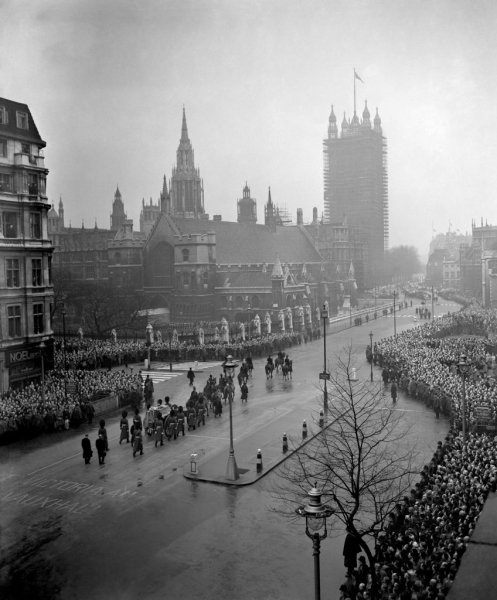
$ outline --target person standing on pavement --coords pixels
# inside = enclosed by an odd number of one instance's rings
[[[392,381],[391,388],[390,390],[391,394],[392,402],[395,404],[397,401],[397,385],[395,381]]]
[[[241,399],[242,403],[243,401],[247,402],[248,398],[248,388],[246,382],[243,382],[242,386],[241,387]]]
[[[189,380],[189,385],[192,386],[195,378],[195,374],[191,367],[190,367],[187,373],[187,377]]]
[[[95,443],[98,455],[99,460],[99,464],[101,465],[105,464],[105,460],[106,452],[105,440],[102,434],[99,434],[99,435]]]
[[[81,442],[81,444],[83,451],[83,459],[84,457],[85,464],[90,464],[91,456],[92,458],[93,452],[91,446],[91,442],[88,435],[86,433]]]
[[[98,434],[100,437],[101,435],[104,440],[105,446],[105,452],[109,451],[108,441],[107,432],[105,426],[105,421],[106,420],[102,419],[99,422],[100,428],[99,426]]]

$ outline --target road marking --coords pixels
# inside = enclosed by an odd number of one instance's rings
[[[209,439],[223,440],[227,440],[230,439],[226,437],[210,436],[206,436],[194,434],[188,434],[188,437],[204,438]],[[235,437],[234,440],[236,439]]]

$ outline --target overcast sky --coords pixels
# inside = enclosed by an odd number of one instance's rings
[[[326,134],[331,104],[341,122],[344,110],[350,117],[353,110],[353,67],[365,82],[357,84],[357,101],[361,114],[365,99],[373,113],[378,106],[388,144],[390,246],[410,244],[426,255],[433,230],[470,232],[472,218],[496,224],[497,152],[497,3],[493,0],[342,0],[40,0],[0,0],[0,96],[28,104],[43,139],[47,142],[48,194],[51,202],[64,201],[66,224],[108,226],[115,187],[119,184],[128,217],[133,218],[137,230],[142,198],[157,202],[164,174],[170,179],[181,131],[181,112],[184,104],[196,163],[204,180],[206,212],[236,221],[236,204],[246,180],[258,204],[258,220],[263,223],[263,207],[270,185],[274,202],[287,208],[295,221],[297,207],[303,207],[305,221],[311,220],[313,205],[323,211],[323,166],[322,141]]]

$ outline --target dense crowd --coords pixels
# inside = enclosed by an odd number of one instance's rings
[[[42,395],[41,384],[31,383],[22,389],[11,389],[0,398],[0,443],[11,441],[23,436],[75,426],[89,419],[93,410],[91,401],[116,392],[122,399],[122,403],[135,392],[142,393],[142,383],[139,374],[125,368],[131,363],[141,363],[148,355],[148,349],[144,341],[109,340],[105,341],[79,337],[66,340],[65,352],[61,338],[55,341],[54,369],[46,374]],[[229,343],[206,344],[202,346],[183,341],[172,342],[173,362],[192,360],[223,360],[229,353],[236,358],[251,356],[256,357],[271,353],[308,340],[297,333],[276,333],[263,337]],[[150,349],[152,361],[169,361],[169,341],[155,340]]]
[[[211,360],[222,360],[229,354],[238,359],[248,356],[259,357],[277,352],[285,348],[310,341],[321,335],[319,331],[304,334],[296,333],[276,333],[244,340],[233,340],[229,343],[215,342],[202,345],[183,340],[178,341],[156,340],[150,346],[151,361],[166,362],[181,362]],[[71,338],[66,340],[65,354],[63,350],[63,342],[61,338],[56,338],[55,367],[62,369],[66,364],[68,369],[90,369],[112,367],[142,362],[148,357],[148,348],[144,340],[98,340],[87,338]]]
[[[94,410],[91,402],[100,397],[113,393],[118,395],[124,402],[130,393],[138,391],[141,395],[142,383],[140,375],[132,370],[121,370],[105,371],[101,370],[89,371],[75,369],[67,371],[66,377],[62,371],[56,370],[47,372],[42,392],[40,384],[31,383],[22,389],[12,389],[3,395],[0,401],[0,441],[9,441],[24,435],[33,435],[42,431],[51,431],[78,425],[84,421],[91,420]],[[67,394],[67,387],[74,391]]]
[[[497,387],[495,357],[492,353],[492,341],[497,332],[497,317],[496,312],[473,308],[468,308],[461,312],[438,319],[379,342],[374,348],[373,359],[382,367],[385,381],[395,380],[402,390],[446,414],[451,416],[456,426],[460,427],[462,418],[463,384],[465,389],[466,421],[469,428],[476,428],[480,408],[486,409],[491,423],[495,426],[497,415]],[[463,354],[468,365],[464,373],[460,364]]]
[[[460,434],[449,434],[444,443],[440,442],[431,462],[425,467],[417,484],[391,514],[387,528],[379,537],[376,548],[374,577],[378,591],[375,597],[381,600],[441,600],[445,597],[453,582],[462,557],[489,492],[496,492],[497,478],[497,449],[493,437],[470,434],[465,445]],[[341,600],[364,600],[372,597],[372,577],[360,556],[359,568],[349,573],[346,583],[341,587]]]

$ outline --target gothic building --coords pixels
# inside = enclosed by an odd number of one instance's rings
[[[98,228],[96,221],[93,227],[86,227],[84,221],[80,227],[65,226],[64,205],[61,197],[58,204],[59,212],[52,206],[48,214],[48,234],[54,246],[53,265],[60,280],[76,280],[107,281],[109,277],[109,244],[123,227],[125,223],[130,223],[127,219],[121,194],[117,185],[114,197],[110,219],[110,229]]]
[[[387,155],[386,139],[383,135],[380,117],[377,110],[372,124],[366,102],[361,121],[357,115],[355,107],[351,121],[344,116],[339,134],[333,105],[329,119],[328,135],[324,142],[324,196],[325,216],[326,222],[341,222],[346,218],[351,241],[365,249],[362,255],[363,263],[356,269],[359,287],[364,288],[372,287],[382,281],[383,276],[384,254],[388,247],[388,227],[389,221],[388,204]]]
[[[237,204],[237,222],[225,222],[219,214],[210,219],[205,212],[203,186],[199,170],[195,165],[193,148],[189,138],[185,110],[183,109],[181,135],[177,151],[177,161],[168,184],[164,175],[159,201],[155,203],[142,201],[139,232],[134,232],[131,220],[127,220],[120,192],[116,189],[111,220],[113,227],[119,223],[118,230],[76,230],[64,227],[62,200],[59,204],[59,216],[52,208],[50,219],[58,267],[67,264],[72,277],[87,276],[92,268],[97,279],[111,280],[116,286],[130,286],[143,294],[147,314],[164,315],[176,322],[193,322],[205,320],[246,320],[248,316],[275,320],[281,311],[296,311],[298,307],[307,307],[307,314],[327,300],[332,309],[339,309],[347,289],[351,261],[357,259],[356,248],[350,239],[346,221],[331,223],[317,223],[317,208],[311,225],[304,225],[303,211],[299,209],[296,225],[291,225],[286,211],[273,202],[270,188],[264,210],[264,224],[257,223],[257,205],[246,182]],[[98,269],[99,254],[91,254],[91,241],[98,231],[101,236],[98,249],[105,264],[105,269]]]

